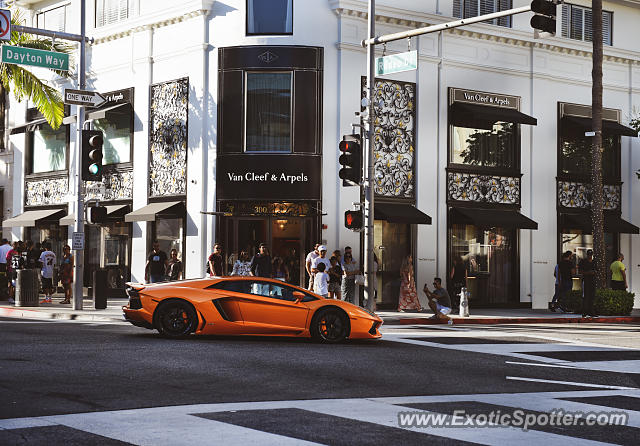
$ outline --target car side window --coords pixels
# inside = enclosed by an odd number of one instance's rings
[[[252,282],[244,280],[240,281],[224,281],[218,282],[208,287],[209,288],[219,289],[227,291],[247,294],[251,293],[251,288]]]

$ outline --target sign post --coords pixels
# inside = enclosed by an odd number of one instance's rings
[[[7,9],[0,9],[0,40],[11,40],[11,11]]]
[[[1,58],[3,63],[33,66],[46,68],[56,70],[68,71],[69,67],[69,55],[65,53],[50,51],[7,45],[2,45]]]
[[[417,68],[417,50],[405,52],[376,58],[376,74],[377,76],[418,69]]]
[[[81,90],[69,89],[64,89],[64,104],[74,105],[85,106],[97,107],[101,105],[106,102],[106,98],[99,93],[94,91]]]

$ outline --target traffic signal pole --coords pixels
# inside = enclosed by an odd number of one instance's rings
[[[365,233],[364,248],[365,297],[367,301],[367,309],[373,310],[375,303],[375,293],[374,244],[374,190],[375,182],[374,159],[375,137],[375,111],[374,107],[375,85],[375,45],[459,27],[492,19],[524,13],[532,10],[531,5],[483,15],[401,32],[375,37],[375,0],[368,0],[368,38],[361,42],[362,47],[367,48],[367,92],[368,122],[365,149],[364,192],[364,223]],[[563,0],[558,0],[552,3],[561,3]]]
[[[84,183],[82,177],[82,148],[80,147],[82,143],[82,132],[85,119],[85,106],[79,105],[77,111],[76,161],[75,166],[76,188],[75,217],[74,233],[79,233],[84,240]],[[83,310],[84,259],[84,249],[74,249],[74,276],[73,299],[73,310]],[[80,21],[81,36],[79,50],[78,85],[78,89],[83,90],[86,88],[86,61],[85,57],[86,43],[86,0],[80,0]]]

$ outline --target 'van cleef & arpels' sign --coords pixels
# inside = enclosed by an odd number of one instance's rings
[[[227,155],[219,156],[217,162],[217,198],[227,200],[231,199],[296,200],[302,199],[311,200],[319,200],[321,193],[321,165],[319,156],[295,155]]]
[[[450,88],[450,103],[457,102],[461,102],[505,108],[510,108],[518,110],[520,105],[520,97],[507,95],[468,90],[455,88]]]

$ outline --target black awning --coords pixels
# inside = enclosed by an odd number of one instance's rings
[[[46,123],[47,123],[46,119],[40,118],[15,127],[10,129],[10,133],[11,135],[29,132],[42,128],[40,127]]]
[[[512,108],[507,108],[485,105],[471,104],[460,102],[455,102],[450,107],[451,119],[453,123],[468,127],[470,123],[488,123],[492,125],[496,122],[507,122],[532,125],[537,125],[537,119]]]
[[[451,218],[454,223],[472,224],[482,227],[503,227],[538,230],[538,223],[532,220],[515,210],[490,209],[474,208],[464,208],[460,207],[451,209]]]
[[[410,204],[396,203],[375,203],[374,208],[374,218],[378,220],[385,220],[392,223],[425,224],[431,224],[432,220],[431,217],[417,209],[417,208]]]
[[[122,103],[113,105],[86,112],[86,120],[92,120],[108,118],[114,115],[129,113],[131,109],[131,103]]]
[[[612,135],[636,137],[638,136],[638,132],[631,128],[623,125],[615,121],[605,120],[602,121],[603,127],[603,132]],[[566,123],[574,127],[584,131],[592,131],[592,118],[572,116],[564,116],[562,119],[563,123]]]
[[[588,233],[592,232],[591,214],[588,212],[574,213],[562,213],[560,216],[561,229],[565,230],[574,229],[578,229]],[[605,212],[604,217],[604,231],[610,233],[615,233],[640,234],[640,228],[625,220],[616,214]]]

